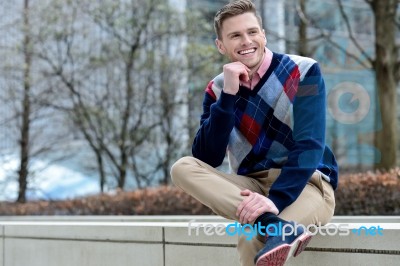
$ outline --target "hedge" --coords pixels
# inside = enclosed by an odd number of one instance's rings
[[[162,186],[157,187],[128,192],[119,191],[112,194],[104,194],[62,201],[38,201],[28,202],[23,204],[19,203],[0,202],[0,215],[205,215],[212,214],[211,210],[206,207],[191,197],[175,186]],[[352,174],[345,174],[340,176],[338,189],[336,191],[336,206],[335,215],[400,215],[400,168],[396,168],[386,172],[368,172]]]

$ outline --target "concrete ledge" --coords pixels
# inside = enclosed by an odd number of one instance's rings
[[[0,217],[0,266],[19,266],[23,265],[42,266],[48,266],[52,265],[65,266],[145,265],[153,266],[206,265],[239,265],[236,249],[237,237],[215,234],[210,236],[205,233],[204,226],[209,226],[214,228],[218,226],[226,226],[232,222],[215,216],[79,216],[37,216],[33,217]],[[288,265],[397,265],[400,258],[400,217],[375,216],[371,217],[365,217],[359,216],[347,217],[335,217],[332,221],[333,226],[345,225],[350,229],[358,229],[362,226],[369,228],[373,226],[383,228],[383,235],[366,235],[366,231],[362,229],[359,235],[352,233],[346,236],[328,235],[334,230],[320,231],[326,235],[316,235],[312,240],[307,248],[299,257],[289,260]],[[189,230],[188,226],[191,219],[194,224],[203,224],[197,235],[195,229]]]

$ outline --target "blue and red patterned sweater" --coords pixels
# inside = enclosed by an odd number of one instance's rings
[[[240,175],[244,175],[273,168],[281,168],[281,173],[270,189],[268,197],[272,200],[280,211],[295,201],[314,172],[319,170],[324,178],[336,189],[338,180],[338,167],[332,151],[326,146],[325,141],[326,98],[325,87],[318,63],[314,59],[292,55],[274,53],[270,67],[253,90],[240,86],[239,91],[236,95],[227,94],[222,91],[224,80],[223,73],[214,78],[208,85],[206,89],[199,129],[193,143],[192,150],[193,156],[205,162],[214,167],[221,165],[227,152],[231,171]]]

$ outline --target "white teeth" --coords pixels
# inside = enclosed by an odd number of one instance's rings
[[[255,52],[255,51],[254,47],[253,49],[244,50],[239,52],[239,54],[243,55],[246,54]]]

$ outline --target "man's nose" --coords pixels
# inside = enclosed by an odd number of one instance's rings
[[[242,40],[242,44],[243,46],[250,45],[252,42],[252,40],[248,34],[244,34]]]

